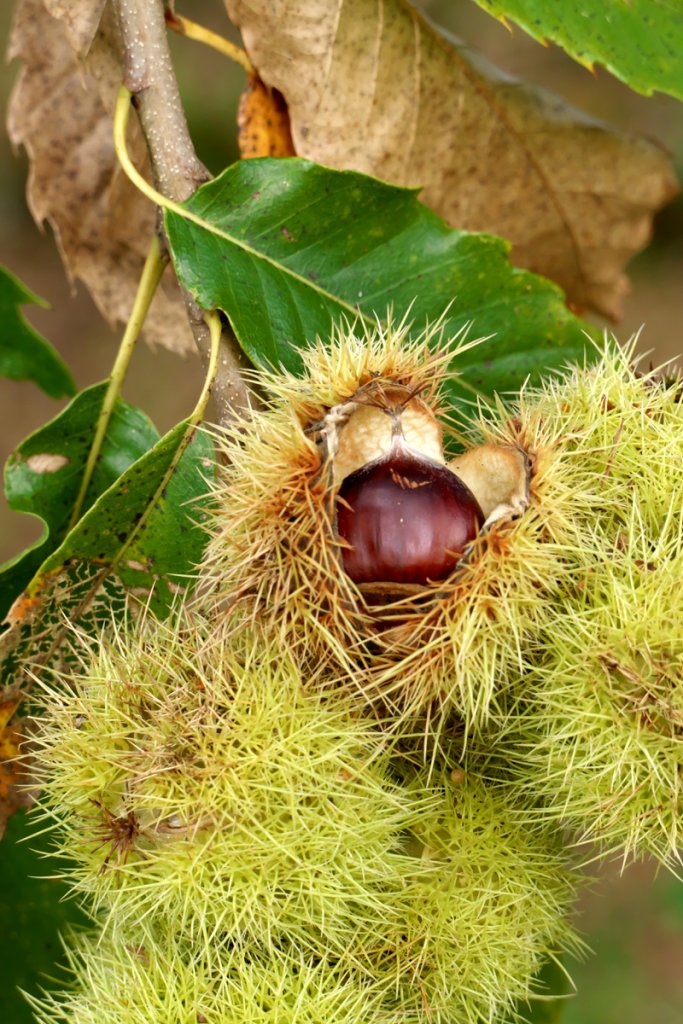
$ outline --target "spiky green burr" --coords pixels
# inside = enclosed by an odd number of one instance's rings
[[[239,947],[225,952],[220,961],[206,958],[199,949],[193,949],[171,929],[146,925],[131,928],[114,937],[81,937],[67,950],[72,983],[65,991],[30,1000],[40,1024],[246,1024],[356,1024],[401,1024],[398,1012],[383,1008],[383,992],[342,963],[273,949],[266,957],[262,950]]]
[[[196,1005],[224,1006],[219,1021],[240,1023],[252,999],[266,1021],[290,1020],[275,1013],[277,998],[285,999],[295,1019],[321,1021],[339,1005],[339,1017],[367,1021],[495,1021],[529,993],[542,960],[574,945],[566,916],[574,885],[552,829],[520,827],[509,794],[452,765],[423,766],[406,736],[399,745],[388,726],[361,714],[345,692],[306,685],[292,659],[252,635],[219,640],[194,611],[164,624],[148,620],[102,643],[69,692],[60,684],[44,688],[39,738],[44,813],[54,820],[60,849],[75,862],[68,873],[76,889],[97,909],[104,928],[99,944],[83,946],[79,992],[62,1017],[73,1024],[102,1020],[115,991],[134,990],[119,1021],[166,1024],[169,1003],[160,983],[171,972]],[[189,1001],[178,991],[177,1002],[184,1014]],[[43,1003],[47,1019],[61,1012]]]
[[[163,624],[146,623],[139,634],[102,641],[97,658],[68,691],[61,683],[45,692],[39,733],[41,773],[46,811],[59,823],[58,847],[74,861],[70,873],[75,889],[89,896],[115,927],[161,914],[180,931],[215,944],[254,941],[275,945],[284,937],[301,945],[346,950],[351,934],[358,958],[378,941],[377,921],[386,929],[396,925],[400,909],[396,896],[414,863],[402,848],[401,836],[429,803],[430,795],[409,794],[392,778],[388,741],[369,719],[358,716],[346,697],[305,687],[292,659],[273,644],[254,646],[250,637],[216,640],[196,616]]]
[[[632,364],[633,351],[610,348],[594,368],[572,372],[526,397],[520,420],[533,415],[567,437],[567,458],[578,493],[595,495],[591,503],[576,501],[576,528],[586,540],[571,551],[564,583],[540,637],[507,729],[495,744],[505,770],[512,770],[515,784],[543,799],[547,816],[571,826],[579,841],[596,841],[601,849],[629,856],[649,853],[669,864],[680,862],[681,840],[683,733],[683,418],[680,385],[654,372],[639,374]]]
[[[563,617],[558,617],[535,670],[528,674],[523,716],[510,720],[511,731],[498,742],[499,751],[519,783],[545,801],[547,816],[571,825],[579,841],[596,841],[607,851],[622,851],[626,857],[648,853],[669,864],[680,863],[682,844],[683,781],[681,770],[683,755],[683,556],[680,539],[670,535],[665,522],[659,540],[643,534],[640,518],[634,507],[632,524],[623,521],[630,540],[616,542],[611,556],[586,574],[575,598],[565,604]],[[673,519],[681,516],[683,489],[675,497],[677,511],[670,510]]]
[[[59,847],[73,859],[72,882],[104,919],[104,936],[75,955],[76,993],[41,1005],[44,1022],[166,1024],[168,1020],[321,1024],[329,1019],[367,1024],[502,1024],[531,993],[543,962],[579,948],[567,919],[574,883],[557,825],[627,854],[649,850],[668,862],[677,856],[681,794],[683,499],[682,417],[678,389],[631,369],[632,352],[607,347],[595,368],[579,368],[522,395],[515,409],[494,406],[470,426],[475,459],[490,473],[501,457],[525,467],[525,489],[511,490],[453,575],[389,620],[379,617],[341,570],[330,502],[334,495],[333,430],[326,416],[377,372],[406,387],[434,389],[446,359],[427,362],[428,337],[406,348],[400,331],[314,349],[303,381],[282,380],[272,407],[225,441],[233,460],[222,484],[223,521],[216,524],[209,562],[210,588],[166,625],[147,620],[103,638],[77,678],[45,686],[39,741],[45,812],[58,825]],[[436,418],[429,412],[424,435],[433,443]],[[114,993],[137,992],[117,1010]],[[346,445],[346,462],[364,447]]]
[[[446,758],[407,777],[406,785],[419,791],[425,787],[440,798],[422,817],[412,831],[414,854],[432,867],[427,875],[411,879],[403,941],[387,954],[387,969],[396,971],[400,1006],[406,1014],[415,1006],[416,985],[423,999],[426,1020],[470,1022],[509,1020],[517,1002],[526,1000],[534,993],[533,980],[545,960],[579,952],[581,946],[567,920],[576,885],[558,832],[540,822],[531,827],[508,792],[487,782],[475,770]]]

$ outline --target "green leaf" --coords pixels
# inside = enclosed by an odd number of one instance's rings
[[[0,847],[0,996],[3,1024],[31,1024],[34,1020],[32,1011],[17,987],[34,994],[47,985],[47,976],[55,977],[57,961],[63,962],[60,937],[69,926],[86,925],[87,919],[74,900],[66,898],[68,889],[65,883],[44,876],[51,874],[53,869],[43,858],[50,845],[49,837],[34,835],[38,827],[23,810],[12,815]]]
[[[0,568],[0,620],[16,596],[22,592],[42,563],[64,538],[77,496],[108,383],[104,382],[93,386],[82,392],[56,417],[24,440],[10,457],[5,468],[5,489],[9,506],[15,511],[28,513],[39,518],[44,523],[43,536],[30,548]],[[159,440],[158,431],[143,412],[119,400],[115,406],[83,505],[84,511],[134,462]]]
[[[452,400],[471,397],[472,389],[487,395],[517,388],[528,374],[536,379],[542,372],[583,356],[587,325],[567,310],[561,290],[551,282],[509,265],[507,243],[497,237],[454,230],[418,201],[414,191],[391,186],[356,172],[330,170],[301,159],[265,159],[241,161],[201,188],[185,204],[191,220],[169,210],[165,216],[174,262],[182,283],[204,308],[220,308],[228,315],[239,342],[255,364],[281,366],[295,373],[301,370],[300,348],[329,335],[332,322],[360,317],[369,323],[386,316],[389,306],[399,318],[409,311],[416,330],[439,317],[452,302],[446,336],[453,336],[468,320],[473,322],[470,337],[494,336],[458,358],[454,366],[463,376],[452,384]]]
[[[206,495],[214,468],[213,445],[206,432],[193,432],[185,420],[164,436],[153,448],[132,465],[97,500],[38,571],[26,591],[24,605],[0,640],[0,682],[10,686],[21,682],[23,668],[29,656],[33,665],[51,665],[70,656],[62,648],[68,622],[92,636],[123,606],[127,595],[133,593],[159,616],[167,613],[177,592],[192,584],[192,572],[202,554],[207,535],[202,525],[207,513],[205,501],[200,507],[200,499]]]
[[[30,303],[45,306],[45,302],[32,293],[4,267],[0,266],[0,376],[16,380],[32,380],[50,396],[56,398],[74,394],[75,386],[69,371],[52,346],[29,325],[19,310],[19,306]]]
[[[589,67],[594,63],[600,63],[636,91],[648,95],[657,89],[683,100],[683,4],[678,0],[563,0],[553,3],[542,0],[477,0],[480,6],[496,17],[503,19],[510,18],[541,43],[549,39],[564,49],[572,58]]]
[[[105,492],[42,566],[39,577],[29,588],[30,594],[40,586],[40,580],[76,559],[90,563],[97,571],[115,571],[127,590],[150,593],[149,606],[160,616],[169,610],[175,592],[186,583],[202,554],[208,536],[200,524],[207,518],[206,504],[200,508],[199,500],[206,497],[214,468],[213,443],[203,430],[188,436],[189,424],[187,420],[178,424],[147,453],[127,469],[116,483]]]

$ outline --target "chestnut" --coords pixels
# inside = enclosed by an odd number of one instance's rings
[[[470,489],[447,467],[413,452],[405,444],[397,443],[389,453],[367,464],[344,479],[338,493],[337,504],[337,533],[349,545],[342,547],[343,566],[348,576],[357,583],[374,583],[378,582],[422,584],[443,579],[451,573],[468,543],[474,539],[484,521],[483,513]]]

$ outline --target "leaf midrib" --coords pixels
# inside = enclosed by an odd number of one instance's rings
[[[268,265],[278,272],[295,281],[310,291],[331,302],[350,313],[355,321],[360,318],[369,326],[373,325],[377,322],[357,307],[317,284],[311,279],[302,275],[265,253],[260,251],[249,243],[205,220],[199,215],[188,209],[184,209],[183,216],[169,209],[165,213],[165,219],[168,227],[169,217],[177,217],[179,221],[189,221],[216,237],[221,238],[250,256],[257,261]]]

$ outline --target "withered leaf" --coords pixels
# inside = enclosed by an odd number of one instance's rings
[[[251,74],[241,96],[238,111],[238,142],[241,158],[293,156],[296,152],[292,141],[287,107],[280,93],[267,87],[257,75]]]
[[[127,320],[145,256],[155,226],[156,208],[132,186],[118,166],[112,139],[112,111],[116,92],[122,79],[115,43],[115,27],[112,9],[106,8],[85,57],[77,57],[67,36],[67,23],[50,15],[43,0],[20,0],[9,45],[8,57],[19,57],[24,63],[9,104],[8,131],[14,145],[24,145],[29,157],[28,203],[35,221],[51,223],[69,278],[83,281],[103,315],[111,322]],[[194,347],[177,283],[170,271],[165,274],[150,311],[145,330],[147,340],[182,353]],[[138,125],[131,118],[130,148],[137,165],[144,168],[144,147]],[[69,30],[86,45],[87,33],[73,10]],[[85,14],[86,3],[78,7]]]
[[[446,41],[404,0],[294,0],[286,5],[263,0],[224,0],[231,19],[240,28],[251,59],[265,82],[282,93],[288,104],[296,153],[333,167],[367,172],[396,184],[422,188],[421,199],[455,227],[498,234],[513,242],[512,262],[556,280],[577,306],[591,308],[614,318],[619,315],[621,297],[628,288],[623,266],[649,239],[652,215],[678,188],[667,155],[653,143],[615,133],[550,94],[507,77],[457,42]]]
[[[52,16],[64,22],[64,27],[67,38],[71,46],[78,55],[84,56],[89,49],[101,20],[103,11],[107,0],[43,0],[46,9]]]

